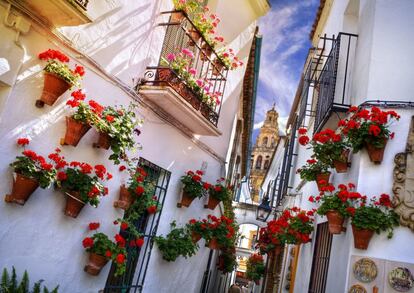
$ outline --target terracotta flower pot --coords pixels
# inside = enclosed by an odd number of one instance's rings
[[[108,260],[108,258],[104,256],[99,255],[94,253],[90,253],[89,255],[89,259],[87,264],[84,268],[84,271],[91,275],[95,276],[99,274],[102,268],[107,264]]]
[[[207,119],[209,120],[211,115],[209,114],[213,111],[207,104],[203,103],[202,102],[200,109],[201,114]]]
[[[111,146],[111,138],[108,134],[103,132],[99,132],[99,137],[97,142],[95,143],[93,143],[93,147],[98,148],[102,148],[108,150]]]
[[[216,238],[212,238],[209,242],[208,247],[211,249],[215,250],[219,250],[220,248],[220,247],[219,243],[218,243]]]
[[[192,29],[188,31],[190,39],[189,40],[187,44],[188,46],[192,46],[191,47],[196,45],[200,39],[201,38],[201,34],[196,30]]]
[[[69,145],[75,146],[76,147],[80,140],[87,132],[91,127],[90,125],[74,120],[72,117],[67,116],[66,119],[66,131],[64,139],[64,144]]]
[[[23,206],[27,200],[28,200],[30,196],[39,186],[39,184],[37,180],[24,176],[18,173],[14,173],[12,190],[11,194],[5,196],[5,201],[11,203],[13,202]]]
[[[328,186],[329,184],[330,172],[326,172],[328,173],[318,174],[316,176],[316,181],[318,188],[319,191],[321,191],[321,188],[324,187]],[[324,181],[327,183],[321,184],[321,183],[320,181]]]
[[[134,201],[134,197],[131,194],[128,189],[125,185],[120,185],[119,199],[113,203],[114,207],[124,209],[122,210],[127,210],[131,205]]]
[[[193,243],[197,243],[202,237],[199,233],[193,231],[191,234],[191,236]]]
[[[369,143],[366,143],[366,147],[369,157],[372,163],[379,164],[382,162],[387,141],[385,138],[383,141],[383,145],[384,144],[382,148],[377,148],[373,145]]]
[[[68,90],[72,85],[57,75],[51,73],[45,72],[44,75],[44,84],[43,91],[41,97],[37,100],[35,105],[40,108],[46,104],[52,106],[59,97]]]
[[[80,193],[79,192],[75,192],[71,191],[73,192],[65,192],[66,196],[66,200],[65,215],[70,216],[68,217],[76,218],[79,214],[82,209],[85,205],[85,204],[81,199]]]
[[[334,210],[331,210],[327,212],[326,216],[328,220],[328,222],[329,232],[332,234],[341,234],[342,230],[342,227],[345,219],[344,218],[339,212]]]
[[[216,207],[220,202],[221,201],[217,199],[210,195],[208,201],[207,205],[205,206],[209,209],[214,210]]]
[[[213,53],[211,46],[206,43],[205,42],[202,46],[202,52],[200,54],[200,58],[202,61],[206,61],[211,57],[212,51]]]
[[[348,150],[344,150],[341,155],[341,160],[334,160],[333,162],[335,169],[337,173],[346,173],[348,169],[348,160],[349,150],[347,149]]]
[[[189,207],[195,198],[196,197],[192,197],[189,195],[188,195],[184,190],[182,194],[181,205],[185,207]]]
[[[185,17],[183,12],[178,10],[171,13],[171,22],[177,22],[181,23],[184,19]]]
[[[358,249],[365,250],[367,249],[370,241],[374,233],[374,231],[373,230],[363,229],[359,229],[352,225],[352,229],[354,238],[354,247]]]
[[[220,75],[223,70],[224,66],[224,65],[221,61],[217,60],[216,59],[213,63],[213,72],[212,70],[213,75],[218,76],[216,75]]]

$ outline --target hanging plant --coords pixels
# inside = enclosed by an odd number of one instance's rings
[[[163,259],[169,262],[174,261],[180,256],[187,258],[192,256],[197,252],[198,245],[193,242],[191,236],[190,231],[185,227],[177,228],[175,221],[170,224],[172,230],[164,238],[162,235],[154,238],[154,240],[158,247],[163,257]]]
[[[209,243],[209,247],[212,249],[224,249],[233,247],[236,239],[237,226],[233,219],[231,219],[225,216],[221,216],[220,219],[213,215],[208,215],[208,231],[205,235],[206,239]]]
[[[335,167],[338,173],[342,173],[347,171],[347,167],[349,150],[349,143],[345,139],[343,135],[339,133],[335,133],[335,131],[329,128],[315,134],[311,141],[307,135],[307,129],[301,127],[298,131],[300,136],[298,140],[301,145],[307,146],[308,149],[312,149],[313,153],[312,157],[326,165],[331,167]]]
[[[359,195],[359,196],[352,197],[352,206],[347,209],[351,217],[351,221],[354,238],[354,246],[358,249],[367,249],[370,241],[374,233],[380,234],[383,231],[387,231],[389,240],[393,235],[393,227],[398,226],[399,224],[399,218],[393,208],[389,195],[383,194],[378,198],[373,196],[368,203],[366,198],[368,197]]]
[[[248,259],[246,265],[246,275],[247,279],[254,281],[257,284],[259,284],[260,280],[264,275],[265,271],[265,266],[264,261],[262,256],[258,254],[252,254]]]
[[[215,185],[209,186],[208,191],[209,189],[209,198],[207,206],[210,209],[214,210],[217,205],[222,201],[229,199],[231,195],[230,190],[224,183],[225,183],[225,178],[222,178],[218,179]]]
[[[36,101],[36,107],[43,107],[45,103],[51,107],[59,97],[70,88],[75,86],[79,87],[81,78],[84,74],[84,67],[76,65],[72,71],[66,63],[69,63],[69,58],[61,52],[56,50],[48,49],[47,51],[43,52],[38,55],[39,59],[47,61],[47,64],[44,68],[44,86],[42,94],[39,100]]]
[[[346,218],[350,216],[348,209],[351,205],[350,200],[354,198],[359,198],[361,195],[357,192],[354,191],[355,186],[352,182],[347,185],[343,184],[339,184],[337,191],[333,185],[330,185],[322,188],[321,194],[317,196],[313,196],[309,197],[309,202],[321,204],[317,210],[317,214],[327,217],[329,226],[329,230],[331,234],[340,234],[342,231],[342,227],[344,222]]]
[[[339,123],[343,134],[346,135],[353,149],[353,152],[356,153],[364,147],[366,147],[371,161],[378,164],[382,161],[384,152],[388,139],[393,139],[394,133],[390,132],[389,128],[393,120],[399,120],[400,116],[394,111],[383,111],[376,107],[372,107],[371,110],[364,109],[353,106],[348,110],[351,115],[350,119],[341,120]]]
[[[63,140],[63,144],[71,145],[76,147],[80,140],[87,132],[92,126],[98,123],[102,112],[104,107],[95,101],[91,100],[87,103],[84,102],[86,95],[80,90],[71,93],[72,99],[67,101],[67,105],[71,107],[74,111],[72,115],[66,117],[66,131],[65,136]]]
[[[53,165],[47,162],[43,156],[37,154],[31,150],[24,150],[21,156],[17,156],[14,162],[10,164],[14,171],[12,193],[5,196],[5,201],[24,205],[31,195],[39,186],[44,189],[49,187],[54,182],[56,175],[56,170]],[[18,138],[17,144],[24,147],[25,145],[29,144],[29,139],[25,138]]]
[[[205,194],[206,188],[209,188],[209,185],[205,185],[202,181],[202,177],[204,172],[200,170],[194,172],[190,170],[185,175],[181,177],[181,181],[183,184],[183,190],[181,204],[182,206],[189,207],[195,198],[201,198]]]
[[[107,149],[111,148],[113,154],[110,155],[109,159],[114,161],[115,164],[119,164],[121,159],[125,159],[126,155],[126,151],[136,148],[136,140],[133,133],[138,134],[141,132],[136,128],[142,124],[142,120],[137,119],[134,110],[136,106],[131,103],[127,110],[121,106],[115,107],[105,107],[99,116],[101,118],[97,120],[94,125],[100,134],[98,142],[93,145],[96,147]]]
[[[84,269],[84,271],[92,275],[98,275],[103,267],[106,265],[109,260],[113,260],[115,262],[116,266],[115,276],[119,276],[124,274],[126,269],[126,260],[127,256],[126,243],[125,239],[121,235],[117,234],[114,236],[115,242],[109,239],[109,238],[105,233],[99,232],[95,232],[91,237],[87,237],[83,239],[82,243],[84,247],[89,254],[89,259],[87,264]],[[95,222],[89,224],[89,230],[96,230],[100,227],[99,223]]]
[[[319,190],[321,191],[321,188],[328,185],[329,183],[330,172],[328,171],[330,167],[321,161],[318,161],[314,159],[310,159],[308,160],[307,160],[306,164],[299,169],[298,169],[296,173],[299,173],[302,180],[309,181],[315,181],[317,184]]]
[[[108,194],[108,189],[101,183],[112,178],[112,174],[108,173],[106,169],[103,165],[96,165],[94,167],[87,163],[74,161],[68,164],[59,153],[60,151],[57,152],[48,156],[55,162],[56,169],[58,169],[56,185],[66,194],[67,202],[66,201],[65,215],[76,218],[86,203],[96,208],[100,202],[99,197]]]
[[[233,272],[236,269],[237,265],[236,252],[229,249],[226,250],[222,251],[219,257],[218,262],[218,270],[220,270],[224,274]]]

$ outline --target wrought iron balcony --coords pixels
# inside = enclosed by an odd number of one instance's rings
[[[196,27],[188,15],[182,12],[171,11],[163,13],[171,15],[169,22],[159,24],[160,27],[166,27],[166,32],[160,57],[157,66],[148,66],[138,91],[150,102],[156,105],[182,123],[196,134],[217,136],[221,134],[217,128],[223,96],[227,79],[228,69],[216,50],[211,46]],[[185,48],[193,57],[187,67],[187,73],[191,67],[192,73],[185,76],[168,63],[169,56],[179,56]],[[209,98],[216,93],[217,101]]]
[[[315,112],[315,121],[314,132],[319,132],[328,121],[332,113],[346,112],[350,105],[350,81],[352,77],[352,66],[355,59],[355,54],[357,35],[345,33],[340,33],[337,37],[329,38],[325,37],[321,38],[323,45],[316,58],[315,68],[310,79],[315,85],[315,97],[317,100]],[[329,44],[327,43],[331,43],[329,54],[325,55],[325,51]]]

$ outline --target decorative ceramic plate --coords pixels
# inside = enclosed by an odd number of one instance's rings
[[[391,287],[395,290],[399,292],[406,292],[410,290],[414,285],[414,280],[413,276],[408,268],[401,267],[397,267],[395,268],[389,272],[388,276],[388,280]]]
[[[350,288],[349,293],[367,293],[366,289],[362,286],[357,284],[355,285],[354,285]]]
[[[353,272],[356,279],[362,282],[367,283],[372,282],[377,276],[378,271],[375,262],[368,258],[362,258],[353,264]]]

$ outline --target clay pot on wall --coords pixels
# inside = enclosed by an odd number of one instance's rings
[[[93,143],[93,147],[98,148],[102,148],[108,150],[111,146],[111,138],[107,133],[103,132],[99,132],[99,137],[97,142],[95,143]]]
[[[345,219],[344,218],[339,212],[334,210],[331,210],[326,213],[326,216],[328,220],[329,232],[332,234],[341,234],[343,225]]]
[[[352,225],[352,229],[354,238],[354,247],[358,249],[365,250],[368,248],[369,244],[370,241],[374,233],[374,231],[373,230],[365,229],[359,229]]]
[[[114,202],[113,206],[117,208],[120,208],[124,210],[130,209],[129,208],[134,201],[134,199],[133,197],[126,186],[125,185],[121,185],[120,187],[119,198],[118,200]]]
[[[216,238],[213,238],[209,241],[208,246],[209,248],[215,250],[219,250],[220,248],[220,246]]]
[[[24,205],[27,200],[28,200],[30,196],[39,186],[39,184],[37,180],[24,176],[18,173],[14,173],[12,190],[11,194],[6,195],[5,197],[5,201],[9,203],[16,203],[20,205]]]
[[[179,207],[185,206],[183,207],[189,207],[195,198],[196,197],[193,197],[189,195],[183,190],[182,194],[182,198],[180,204],[179,202]]]
[[[193,231],[192,233],[191,231],[191,235],[192,241],[193,243],[197,243],[202,237],[200,234]]]
[[[335,169],[337,173],[346,173],[348,169],[348,163],[349,149],[347,149],[343,151],[341,155],[341,160],[334,160],[333,162]]]
[[[216,59],[215,61],[214,59],[212,70],[213,75],[218,76],[216,75],[220,75],[223,70],[224,66],[224,64],[220,61]]]
[[[372,163],[379,164],[382,162],[385,150],[385,148],[387,143],[387,139],[384,139],[383,142],[383,147],[379,148],[378,148],[373,145],[369,143],[366,143],[366,147],[369,157]]]
[[[65,192],[66,196],[65,216],[66,215],[70,217],[75,218],[79,215],[79,214],[82,209],[85,205],[85,204],[81,199],[80,193],[72,191],[73,192]]]
[[[66,131],[64,139],[62,144],[75,146],[76,147],[79,142],[84,135],[88,132],[91,127],[90,125],[77,121],[71,117],[67,116],[66,119]]]
[[[87,264],[84,268],[84,271],[91,275],[95,276],[99,274],[102,268],[106,265],[108,261],[107,257],[99,255],[94,253],[90,253],[89,255],[89,259]]]
[[[207,205],[205,207],[209,209],[214,210],[220,202],[221,201],[217,199],[210,195],[208,201]]]
[[[200,54],[200,59],[203,61],[207,61],[211,56],[213,51],[211,47],[207,43],[203,43],[202,48],[201,46],[202,52]]]
[[[51,106],[54,104],[57,99],[71,87],[71,84],[66,81],[57,75],[52,73],[44,72],[44,84],[43,91],[41,97],[37,100],[35,105],[40,108],[44,106],[44,104]]]
[[[316,181],[318,188],[319,191],[321,191],[321,188],[329,185],[330,172],[328,172],[321,174],[317,174],[316,177]],[[321,184],[321,181],[325,181],[326,182],[325,184]]]
[[[171,20],[169,21],[173,22],[177,22],[180,23],[184,20],[185,17],[183,12],[177,10],[172,13],[171,14]]]
[[[187,45],[191,47],[196,45],[200,39],[201,38],[201,34],[196,30],[194,29],[190,29],[188,32],[190,38],[187,44]]]

